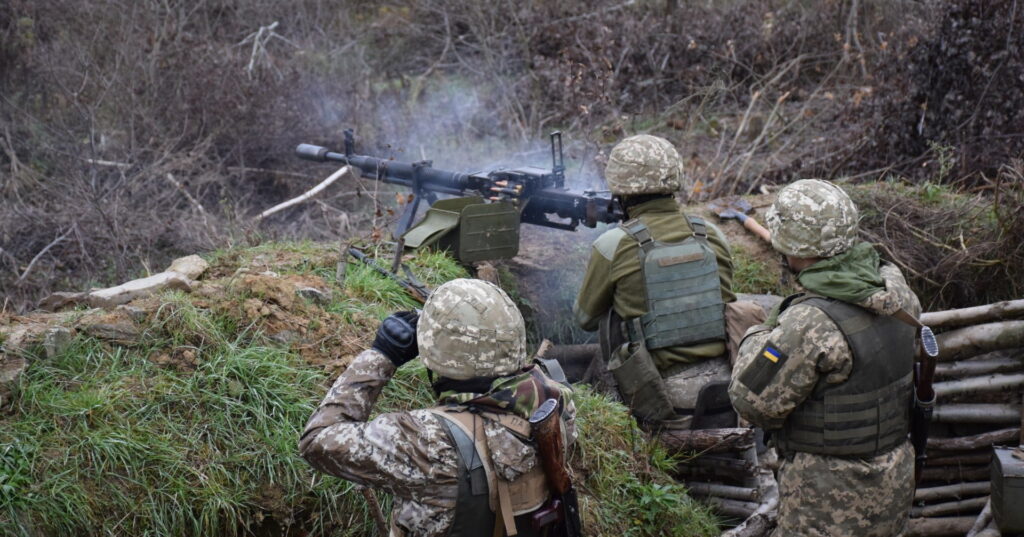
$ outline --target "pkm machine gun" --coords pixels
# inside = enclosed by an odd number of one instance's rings
[[[407,247],[436,246],[450,249],[463,262],[514,257],[518,253],[519,223],[525,223],[571,231],[582,225],[593,228],[599,223],[613,223],[623,219],[624,214],[616,199],[606,191],[574,191],[565,187],[565,170],[560,132],[550,134],[552,167],[548,169],[529,166],[469,173],[447,171],[433,168],[431,161],[407,162],[355,154],[353,130],[345,130],[345,148],[343,154],[310,144],[299,144],[295,153],[301,158],[318,162],[341,162],[360,170],[362,177],[407,187],[412,190],[412,199],[406,205],[393,232]],[[432,205],[422,220],[414,226],[413,222],[422,199]],[[453,199],[438,200],[437,194],[459,196]]]

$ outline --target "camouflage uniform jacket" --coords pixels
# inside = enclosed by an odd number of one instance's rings
[[[624,320],[638,317],[647,312],[646,297],[638,254],[639,245],[620,228],[616,227],[605,232],[594,242],[586,272],[573,309],[577,324],[586,330],[596,330],[601,319],[612,307]],[[673,198],[662,198],[641,203],[629,209],[629,217],[640,219],[649,229],[655,241],[679,242],[694,234]],[[677,363],[692,363],[724,354],[726,344],[716,342],[687,346],[670,347],[655,350],[652,354],[657,367],[662,371]],[[732,290],[733,265],[727,239],[717,227],[708,222],[708,242],[717,256],[723,300],[731,303],[737,299]]]
[[[361,485],[385,490],[394,496],[392,516],[392,536],[436,537],[445,535],[454,517],[458,486],[457,455],[446,431],[436,415],[425,409],[381,414],[367,422],[375,401],[396,370],[392,362],[376,350],[370,349],[361,353],[337,380],[308,422],[299,442],[300,454],[316,469]],[[500,425],[485,424],[491,457],[496,469],[506,475],[521,475],[529,468],[504,468],[501,461],[526,461],[531,468],[537,457],[521,457],[521,450],[535,451],[532,446],[507,442],[490,442],[490,437],[507,440],[510,436]],[[571,404],[566,425],[569,439],[575,437],[574,421],[575,409]]]
[[[871,458],[847,458],[799,452],[786,455],[778,476],[780,491],[779,524],[773,536],[888,537],[903,533],[914,491],[913,452],[908,441],[887,453]],[[814,306],[798,304],[785,310],[778,318],[777,326],[758,325],[749,329],[740,348],[729,391],[734,406],[741,416],[768,430],[780,428],[790,413],[808,397],[822,378],[829,383],[843,383],[853,368],[853,355],[841,331],[824,312]],[[880,270],[886,288],[856,304],[878,314],[892,314],[902,308],[917,317],[920,313],[920,303],[895,265],[883,264]],[[754,393],[736,379],[760,357],[760,351],[767,343],[789,356],[760,393]]]

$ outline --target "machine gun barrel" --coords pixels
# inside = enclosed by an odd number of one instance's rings
[[[441,170],[430,167],[428,163],[410,163],[362,155],[348,155],[331,151],[324,147],[308,144],[299,144],[296,149],[296,155],[303,159],[318,162],[334,161],[350,165],[359,169],[363,177],[377,180],[387,183],[414,188],[417,180],[421,182],[422,187],[435,192],[458,195],[466,190],[475,189],[478,185],[470,174]]]

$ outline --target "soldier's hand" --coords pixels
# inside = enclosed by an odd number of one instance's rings
[[[395,313],[384,319],[379,327],[372,347],[386,356],[398,368],[414,358],[419,354],[416,330],[419,315],[417,311],[404,311]]]

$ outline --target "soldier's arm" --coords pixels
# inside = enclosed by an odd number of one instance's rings
[[[781,427],[786,417],[810,395],[819,379],[824,376],[829,383],[843,382],[848,376],[852,365],[852,356],[842,334],[825,313],[813,307],[797,305],[788,309],[780,316],[778,326],[772,329],[762,326],[751,329],[741,344],[729,389],[730,398],[737,412],[746,419],[768,430]]]
[[[410,459],[422,441],[412,438],[413,434],[425,434],[421,425],[406,413],[383,414],[366,424],[376,399],[396,370],[391,361],[377,350],[371,349],[362,352],[336,381],[308,422],[299,442],[299,452],[315,469],[364,485],[378,487],[394,492],[426,483],[429,477],[418,471]],[[413,468],[398,468],[404,464]]]
[[[573,311],[576,323],[585,330],[592,331],[598,328],[599,321],[613,305],[615,282],[612,277],[613,261],[621,233],[606,232],[593,245],[585,274],[573,307]]]
[[[734,267],[731,255],[731,250],[724,234],[719,228],[710,222],[706,222],[707,227],[712,231],[708,234],[708,241],[716,255],[718,265],[722,291],[723,301],[727,303],[732,302],[736,300],[736,296],[732,289]]]

